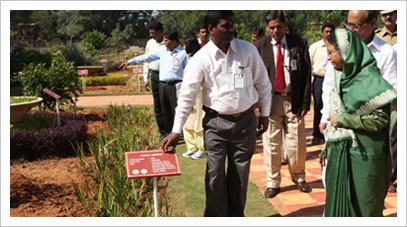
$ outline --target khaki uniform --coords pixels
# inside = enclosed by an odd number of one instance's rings
[[[389,32],[386,28],[387,27],[382,27],[384,28],[380,28],[375,31],[377,36],[381,39],[388,43],[389,44],[393,46],[393,45],[397,43],[397,32],[396,30],[393,34]]]

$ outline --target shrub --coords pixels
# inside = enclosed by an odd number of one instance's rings
[[[17,122],[13,125],[12,129],[17,130],[35,130],[45,128],[52,128],[54,127],[53,118],[50,116],[40,116],[37,118],[38,117],[32,118],[24,118]]]
[[[92,30],[94,31],[85,33],[85,37],[83,41],[83,47],[85,52],[91,55],[95,55],[96,54],[96,50],[100,50],[103,47],[106,36],[101,32],[97,30]]]
[[[15,130],[14,128],[19,126],[13,126],[10,133],[10,159],[18,159],[22,158],[29,161],[37,160],[42,158],[51,157],[67,157],[75,155],[72,144],[80,143],[85,143],[87,139],[87,128],[84,116],[66,112],[60,114],[61,126],[57,128],[54,127],[48,128],[21,130]],[[37,112],[32,114],[28,114],[26,117],[27,121],[31,122],[38,121],[45,121],[40,119],[52,118],[53,122],[53,127],[57,125],[56,113],[46,112]]]
[[[92,86],[111,85],[125,85],[126,83],[126,78],[124,75],[120,74],[110,74],[106,76],[92,77],[86,77],[86,85],[88,86]]]
[[[85,157],[82,147],[78,149],[78,155],[81,165],[85,170],[86,175],[92,177],[92,184],[74,184],[75,191],[78,198],[89,216],[118,217],[123,216],[128,217],[151,216],[154,212],[152,194],[153,183],[151,178],[143,179],[134,179],[130,180],[127,178],[124,153],[130,151],[157,149],[159,144],[156,134],[151,134],[157,130],[151,123],[154,119],[151,109],[145,107],[117,106],[109,106],[107,116],[109,128],[105,131],[97,131],[96,141],[89,143],[89,150],[93,157],[92,161]],[[159,201],[159,211],[163,208],[168,208],[160,215],[169,216],[168,199],[162,196]]]
[[[52,57],[51,53],[46,51],[42,52],[32,49],[26,48],[22,45],[18,45],[11,51],[10,56],[10,71],[11,73],[10,78],[17,76],[18,71],[22,71],[25,66],[31,63],[37,63],[35,64],[44,63],[47,68],[51,65]]]
[[[84,53],[82,45],[80,42],[75,42],[77,43],[69,44],[67,45],[63,53],[67,60],[67,61],[72,62],[73,62],[74,66],[89,65],[93,64],[95,61],[95,57],[88,54]]]
[[[55,99],[42,91],[43,88],[47,88],[61,96],[59,100],[59,104],[72,104],[76,108],[75,102],[80,92],[82,91],[81,82],[72,63],[67,62],[60,52],[58,52],[53,55],[52,63],[48,69],[44,63],[35,64],[31,63],[23,69],[23,74],[19,77],[19,81],[24,85],[23,94],[30,96],[37,96],[43,98],[43,108],[53,110],[56,103]]]

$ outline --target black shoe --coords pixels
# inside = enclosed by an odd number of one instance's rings
[[[312,191],[312,189],[305,181],[301,182],[297,182],[293,181],[296,185],[298,189],[302,192],[306,192],[308,193]]]
[[[323,138],[313,137],[311,141],[311,145],[317,145],[324,144],[325,142],[325,140]]]
[[[280,191],[280,188],[269,188],[271,187],[267,188],[264,194],[266,198],[272,198],[276,196]]]

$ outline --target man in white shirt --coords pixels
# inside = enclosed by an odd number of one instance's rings
[[[249,172],[250,172],[250,161],[255,149],[256,137],[264,132],[267,128],[271,105],[271,88],[266,69],[255,47],[247,42],[233,38],[234,28],[233,11],[208,11],[205,17],[205,23],[212,40],[199,50],[189,62],[185,71],[185,77],[190,79],[183,81],[178,102],[172,133],[162,141],[162,148],[167,151],[170,146],[176,147],[184,123],[194,105],[197,92],[202,86],[202,99],[205,116],[203,120],[204,134],[204,142],[207,153],[207,164],[205,181],[206,197],[206,206],[204,216],[210,217],[239,216],[244,216]],[[252,106],[258,102],[261,109],[261,116],[259,120],[259,131],[256,136],[256,117]],[[225,163],[227,157],[228,167],[225,173]]]
[[[198,41],[201,47],[203,47],[207,42],[208,44],[209,39],[209,35],[205,26],[206,25],[201,25],[203,26],[200,26],[198,33],[197,31]]]
[[[158,59],[157,61],[149,62],[144,63],[143,74],[144,82],[145,89],[149,90],[150,88],[148,80],[149,75],[151,75],[151,88],[153,96],[154,106],[154,114],[160,135],[161,140],[166,134],[164,130],[163,121],[163,115],[160,104],[159,91],[159,74],[160,62]],[[161,23],[157,21],[153,21],[148,25],[149,35],[151,39],[147,42],[145,50],[145,54],[149,54],[154,52],[158,50],[162,46],[164,46],[163,35],[163,27]]]
[[[357,34],[365,43],[371,51],[377,62],[377,65],[383,78],[392,85],[395,90],[397,90],[397,55],[395,50],[387,43],[376,36],[374,32],[374,28],[376,24],[377,12],[374,10],[351,10],[348,14],[347,22],[345,24],[346,27]],[[326,65],[326,70],[325,79],[323,85],[323,93],[322,97],[323,101],[323,108],[321,111],[322,115],[320,124],[319,126],[322,133],[329,122],[328,122],[330,102],[329,104],[330,94],[333,86],[334,76],[334,70],[332,65],[328,62]],[[393,132],[391,137],[396,136]]]
[[[311,141],[311,145],[324,144],[324,138],[323,134],[319,131],[319,124],[321,119],[322,99],[322,86],[324,79],[325,74],[325,70],[323,66],[327,57],[327,49],[324,41],[328,35],[332,33],[335,27],[332,23],[327,22],[322,25],[321,29],[321,33],[322,39],[312,44],[309,48],[310,57],[311,61],[312,69],[312,91],[314,103],[313,132],[313,137]]]

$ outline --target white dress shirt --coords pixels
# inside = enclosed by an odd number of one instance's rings
[[[226,54],[221,50],[211,41],[199,50],[190,60],[185,70],[185,77],[189,80],[184,80],[181,89],[176,109],[176,113],[172,132],[181,133],[182,127],[195,103],[195,97],[202,86],[202,99],[203,105],[212,109],[221,114],[235,114],[245,111],[258,102],[261,109],[261,116],[269,116],[271,108],[271,85],[266,68],[256,48],[248,42],[241,40],[233,39]],[[235,77],[243,73],[244,83],[244,88],[238,89],[235,88]]]
[[[326,76],[325,75],[325,70],[324,66],[325,60],[327,57],[327,49],[324,40],[322,39],[312,44],[309,48],[309,52],[311,61],[312,69],[312,75],[322,77]]]
[[[397,92],[397,54],[395,49],[384,41],[374,35],[373,39],[367,46],[371,51],[377,62],[377,66],[380,70],[382,76],[388,83],[392,85]],[[323,103],[323,107],[321,111],[322,116],[321,119],[321,123],[328,123],[327,118],[329,117],[329,113],[330,103],[329,104],[330,95],[334,82],[334,68],[332,64],[328,61],[326,65],[326,73],[325,78],[323,84],[323,92],[322,97]]]
[[[286,86],[285,91],[286,92],[291,90],[290,85],[291,84],[290,80],[289,67],[288,67],[290,64],[290,52],[288,48],[286,37],[285,34],[284,36],[281,40],[280,47],[282,55],[283,53],[284,61],[284,77]],[[271,41],[271,43],[273,47],[274,57],[274,61],[276,67],[277,64],[277,42],[276,40],[272,38]]]
[[[144,82],[148,82],[148,75],[149,69],[152,70],[159,71],[160,63],[159,59],[155,61],[151,62],[145,62],[143,68],[143,74]],[[159,48],[160,47],[164,45],[164,41],[163,41],[160,43],[157,42],[157,40],[153,39],[148,40],[148,41],[146,45],[145,52],[144,54],[147,54],[152,53],[158,50]]]

